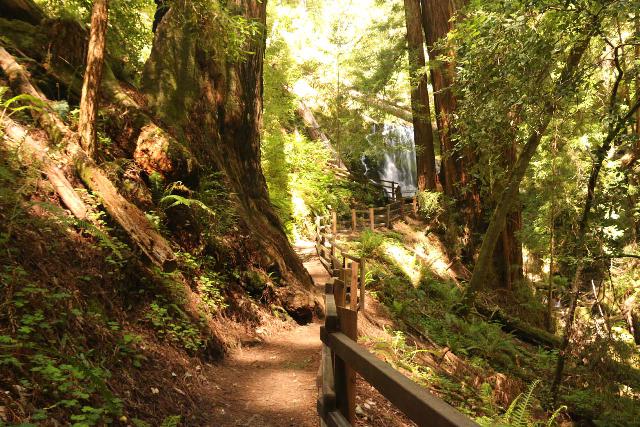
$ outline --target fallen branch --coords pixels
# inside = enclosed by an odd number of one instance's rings
[[[24,69],[4,48],[0,47],[0,66],[7,76],[12,87],[15,91],[33,96],[44,104],[44,108],[30,109],[32,115],[35,120],[42,124],[50,138],[55,141],[62,141],[68,161],[75,166],[82,181],[94,192],[98,195],[110,216],[120,225],[133,241],[153,263],[157,265],[164,271],[174,271],[177,265],[176,258],[169,244],[156,230],[142,211],[119,194],[116,188],[99,167],[82,149],[79,144],[79,135],[69,129],[49,106],[47,98],[31,84],[28,73]]]

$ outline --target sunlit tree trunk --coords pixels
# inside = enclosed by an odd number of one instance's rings
[[[95,158],[96,154],[96,143],[97,135],[96,120],[98,112],[99,100],[99,89],[103,72],[106,48],[106,36],[108,21],[108,0],[95,0],[93,6],[91,20],[91,27],[87,58],[87,66],[85,72],[81,98],[78,131],[81,137],[83,148],[91,158]]]
[[[412,90],[411,99],[416,150],[418,188],[421,192],[426,189],[434,191],[436,187],[435,160],[434,147],[427,76],[425,69],[426,63],[424,51],[424,39],[421,24],[421,10],[419,0],[404,0],[405,11],[410,72]]]

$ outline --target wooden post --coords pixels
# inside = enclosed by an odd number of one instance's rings
[[[337,406],[340,411],[353,426],[356,422],[355,411],[356,404],[355,400],[356,394],[356,372],[347,365],[336,355],[334,366],[334,378]],[[351,339],[357,342],[357,312],[343,307],[338,307],[337,309],[341,332]]]
[[[358,270],[359,264],[355,262],[351,262],[350,292],[351,297],[350,306],[351,310],[357,311],[358,307]]]
[[[401,198],[400,206],[401,216],[404,220],[404,201]]]
[[[416,215],[417,215],[418,210],[417,201],[417,196],[414,196],[413,199],[412,203],[413,207],[413,214]]]
[[[332,233],[335,237],[337,234],[337,213],[334,211],[331,212],[332,222]]]
[[[375,230],[375,223],[374,208],[369,208],[369,210],[370,226],[371,230]]]
[[[390,205],[387,205],[386,208],[386,220],[387,228],[390,229],[391,229],[391,222],[390,209]]]
[[[391,201],[396,201],[395,184],[396,186],[395,182],[392,182],[391,195]]]
[[[365,261],[363,257],[360,262],[360,268],[359,266],[360,274],[360,295],[359,310],[363,312],[364,314],[365,306],[365,273],[366,275],[365,268]]]
[[[334,282],[333,294],[335,299],[336,307],[344,307],[345,303],[345,289],[344,282],[340,279],[336,279]]]
[[[355,209],[351,209],[352,230],[354,232],[358,231],[357,230],[357,222],[356,211]]]

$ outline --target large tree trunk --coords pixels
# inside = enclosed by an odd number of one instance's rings
[[[513,203],[512,207],[506,218],[504,226],[493,254],[493,271],[495,275],[495,280],[493,280],[494,287],[507,290],[512,291],[515,285],[523,280],[523,261],[522,244],[518,238],[518,234],[522,227],[522,213],[518,197]],[[502,159],[503,166],[506,171],[510,171],[516,162],[517,156],[516,147],[513,143],[504,152]]]
[[[91,19],[91,26],[87,58],[87,66],[85,71],[80,106],[78,129],[84,149],[90,158],[95,158],[96,154],[97,127],[96,122],[99,104],[99,89],[104,66],[106,47],[106,36],[108,20],[108,0],[94,0]]]
[[[174,3],[158,26],[151,55],[145,67],[142,83],[151,107],[161,119],[183,135],[188,146],[201,164],[224,172],[228,185],[237,201],[240,219],[247,229],[246,238],[255,245],[261,255],[260,264],[273,271],[280,273],[289,284],[311,288],[311,279],[294,252],[270,203],[260,161],[260,126],[262,118],[262,76],[265,45],[263,34],[248,41],[243,50],[249,53],[236,60],[227,57],[223,46],[216,46],[205,33],[222,33],[227,30],[220,27],[220,20],[195,15],[189,1],[181,0]],[[266,16],[266,1],[238,0],[228,2],[228,10],[264,27]]]
[[[467,307],[473,304],[477,292],[485,287],[490,269],[494,251],[500,235],[504,228],[506,219],[511,211],[514,203],[518,198],[520,184],[533,157],[558,107],[557,101],[548,100],[545,104],[540,121],[529,136],[500,196],[483,239],[481,247],[463,303]],[[594,29],[589,27],[588,34],[576,43],[570,52],[561,75],[555,85],[557,93],[566,93],[567,89],[575,86],[574,76],[581,61],[589,45]]]
[[[464,228],[466,235],[461,239],[465,242],[464,257],[468,260],[472,259],[478,244],[476,236],[484,225],[479,193],[479,186],[468,172],[475,164],[477,160],[472,148],[456,149],[453,139],[455,132],[453,118],[457,108],[457,99],[452,89],[455,75],[455,64],[440,59],[445,53],[438,44],[453,30],[453,19],[460,8],[466,4],[467,0],[421,0],[422,12],[422,24],[426,38],[430,63],[431,80],[434,92],[434,103],[442,158],[441,179],[445,194],[455,200],[463,213]]]
[[[419,0],[404,0],[407,32],[408,51],[411,83],[412,88],[411,99],[414,130],[414,137],[416,149],[417,173],[418,191],[436,190],[435,158],[428,88],[427,76],[424,70],[426,64],[424,50],[424,41],[421,24],[421,12]]]

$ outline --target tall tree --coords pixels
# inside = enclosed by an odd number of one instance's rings
[[[151,55],[145,67],[142,83],[151,107],[162,120],[173,127],[200,164],[223,173],[237,205],[240,220],[246,227],[245,241],[257,249],[260,257],[256,262],[291,283],[311,287],[311,280],[292,248],[270,202],[260,160],[260,128],[262,117],[264,34],[266,15],[266,1],[244,0],[206,2],[202,7],[187,0],[179,0],[174,2],[158,26]]]
[[[87,65],[84,77],[80,107],[78,130],[81,137],[83,148],[91,158],[95,158],[97,133],[96,120],[98,112],[99,98],[99,89],[103,72],[106,48],[106,35],[108,23],[108,0],[95,0],[93,6],[91,20],[91,27],[87,58]]]
[[[533,157],[555,113],[559,107],[560,98],[549,98],[544,104],[542,112],[543,115],[529,135],[500,195],[482,242],[480,250],[464,300],[464,305],[468,306],[472,304],[478,291],[484,288],[486,284],[497,242],[504,229],[507,218],[515,202],[518,198],[520,184]],[[575,77],[582,59],[589,46],[597,26],[590,21],[587,27],[572,48],[567,58],[561,74],[554,85],[554,93],[565,94],[576,86]]]
[[[451,21],[456,9],[452,0],[421,0],[421,9],[422,25],[426,39],[430,63],[430,70],[434,94],[434,103],[442,156],[442,173],[443,189],[448,196],[455,198],[457,194],[456,185],[463,182],[464,167],[461,156],[457,155],[453,145],[452,138],[453,129],[452,118],[456,108],[456,98],[451,88],[454,72],[452,63],[437,59],[445,52],[437,45],[451,30],[453,25]]]
[[[416,150],[418,190],[436,190],[435,158],[433,136],[428,88],[427,74],[425,72],[426,63],[424,49],[424,39],[421,24],[421,10],[419,0],[404,0],[411,85],[412,86],[411,99]]]
[[[444,51],[443,43],[447,36],[454,28],[454,19],[461,8],[467,4],[467,0],[421,0],[422,10],[422,23],[428,47],[430,69],[434,91],[434,100],[442,158],[441,176],[445,193],[457,202],[463,212],[462,223],[465,235],[461,240],[466,243],[463,252],[463,258],[470,262],[473,258],[479,244],[478,237],[486,226],[485,213],[492,206],[485,201],[484,206],[480,202],[479,184],[470,171],[477,167],[478,158],[470,147],[457,148],[454,141],[455,131],[453,118],[456,112],[458,101],[453,89],[455,77],[455,64],[444,57],[454,58],[455,53]],[[496,277],[493,282],[506,289],[511,289],[513,284],[522,278],[522,246],[516,235],[521,229],[521,210],[516,207],[509,214],[494,254],[493,271]],[[516,146],[511,145],[505,149],[501,160],[504,170],[510,170],[517,158]]]

